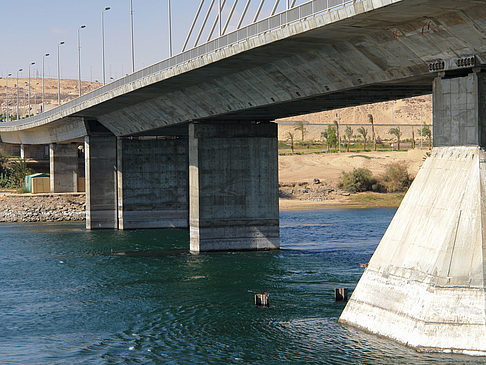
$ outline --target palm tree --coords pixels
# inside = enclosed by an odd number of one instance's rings
[[[388,133],[394,135],[397,139],[397,148],[398,152],[400,149],[400,138],[402,134],[399,127],[395,127],[397,128],[391,128]]]
[[[302,141],[304,141],[304,137],[306,132],[306,129],[304,125],[304,122],[300,121],[298,123],[297,121],[297,126],[293,129],[296,131],[301,131]]]
[[[329,152],[329,138],[328,133],[327,131],[323,131],[322,133],[321,131],[321,138],[325,139],[326,140],[327,148],[327,152]]]
[[[339,153],[340,151],[341,144],[340,137],[339,128],[339,124],[337,120],[334,120],[333,122],[336,132],[336,137],[338,143],[339,143],[338,147],[339,145]]]
[[[373,116],[372,114],[368,114],[368,118],[371,125],[372,130],[372,134],[373,146],[374,151],[376,151],[376,142],[374,126],[374,121]]]
[[[430,127],[426,124],[425,124],[423,128],[420,130],[419,128],[419,133],[423,139],[423,136],[427,137],[429,141],[429,146],[431,149],[432,145],[432,135]]]
[[[294,153],[294,134],[289,131],[288,134],[288,140],[290,140],[291,144],[291,152]]]
[[[361,127],[359,128],[358,129],[358,133],[362,135],[364,143],[363,142],[363,147],[366,152],[366,148],[367,134],[368,132],[366,128],[362,127]]]
[[[350,148],[350,143],[353,136],[353,131],[351,127],[349,126],[347,126],[345,130],[345,134],[347,138],[347,152],[349,152]]]

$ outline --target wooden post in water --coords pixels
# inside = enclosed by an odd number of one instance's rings
[[[263,306],[268,307],[269,305],[269,294],[255,294],[255,305],[258,306]]]
[[[335,290],[334,288],[335,294],[335,301],[347,301],[348,297],[348,289],[344,288],[336,288]]]

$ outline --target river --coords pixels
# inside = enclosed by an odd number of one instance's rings
[[[193,254],[188,253],[188,232],[183,230],[101,231],[87,232],[80,223],[46,224],[0,224],[0,364],[117,364],[121,363],[206,364],[288,364],[311,363],[334,364],[387,364],[466,363],[483,359],[457,355],[420,353],[389,340],[370,335],[336,323],[345,304],[334,302],[333,289],[339,287],[354,288],[362,273],[359,263],[367,263],[395,213],[393,209],[369,209],[365,210],[334,210],[290,211],[281,213],[281,251]],[[256,308],[253,302],[255,293],[270,293],[270,308]],[[127,250],[143,252],[136,256],[116,256],[111,253]]]

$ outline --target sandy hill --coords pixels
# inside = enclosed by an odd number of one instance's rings
[[[58,101],[58,79],[44,79],[44,83],[46,111],[56,106]],[[31,113],[40,112],[40,108],[42,103],[42,79],[38,78],[31,78],[30,82],[31,86]],[[61,82],[61,102],[64,103],[69,101],[78,96],[78,80],[63,79]],[[28,104],[28,78],[19,78],[19,107],[21,116],[27,114]],[[10,77],[8,80],[8,90],[10,114],[16,114],[17,96],[17,79]],[[6,100],[6,79],[0,79],[0,114],[5,114]],[[83,94],[98,88],[102,85],[100,83],[83,81],[82,86]]]

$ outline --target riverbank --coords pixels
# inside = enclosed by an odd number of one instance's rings
[[[85,220],[85,193],[55,194],[28,194],[0,193],[0,222],[48,222],[71,221],[81,221]]]

